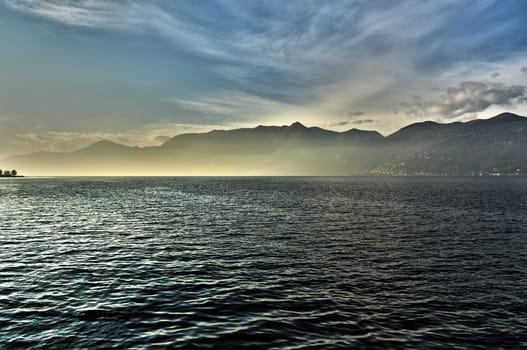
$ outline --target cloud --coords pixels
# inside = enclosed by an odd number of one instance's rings
[[[340,0],[322,3],[316,0],[294,1],[243,2],[230,0],[212,1],[205,3],[187,4],[183,2],[127,0],[118,1],[96,0],[0,0],[14,10],[70,26],[157,34],[179,45],[182,49],[220,58],[224,65],[213,68],[248,81],[246,74],[260,78],[258,72],[275,73],[281,80],[319,82],[342,78],[342,68],[364,60],[409,50],[417,44],[422,55],[416,55],[415,59],[429,65],[428,57],[436,53],[436,48],[445,46],[435,42],[444,36],[445,22],[455,16],[456,8],[447,2],[408,2],[403,6],[376,1],[367,2]],[[473,5],[465,9],[467,14],[480,15],[480,6]],[[421,41],[434,42],[433,47],[427,50]],[[463,48],[468,46],[467,40],[463,40]],[[401,62],[398,56],[394,58],[397,62]],[[400,31],[403,26],[409,30]]]
[[[130,15],[129,6],[128,2],[116,2],[97,0],[80,0],[75,2],[55,0],[2,0],[9,8],[28,13],[73,26],[90,27],[108,27],[116,29],[128,29],[132,22],[134,22],[133,17],[128,17],[128,21],[121,21],[111,17],[120,11],[124,15]],[[121,20],[124,17],[120,16]]]
[[[216,91],[213,95],[206,96],[186,97],[174,97],[166,98],[165,101],[176,105],[182,109],[210,115],[236,116],[253,115],[261,113],[266,114],[273,114],[290,107],[288,104],[279,102],[272,99],[261,97],[254,95],[227,90]]]
[[[353,124],[357,125],[366,124],[375,123],[376,121],[372,119],[361,119],[357,120],[343,120],[332,123],[327,126],[332,127],[342,127]]]
[[[327,126],[332,127],[340,127],[345,126],[350,124],[352,122],[349,120],[340,120],[342,121],[333,122],[335,123],[331,123]]]
[[[458,87],[451,87],[447,89],[445,94],[439,97],[437,100],[424,102],[421,98],[415,97],[412,102],[403,104],[405,112],[408,116],[420,116],[432,114],[447,118],[454,118],[462,116],[469,113],[475,113],[483,111],[492,106],[510,106],[522,102],[526,95],[526,90],[524,86],[519,85],[507,86],[500,84],[489,84],[481,82],[471,81],[462,82]]]
[[[376,122],[372,119],[362,119],[358,120],[354,120],[353,123],[354,124],[367,124]]]
[[[361,111],[358,111],[354,112],[349,112],[347,113],[349,117],[361,116],[365,114],[365,112]]]
[[[177,12],[168,10],[169,6],[163,6],[163,2],[155,1],[147,1],[128,0],[118,1],[96,0],[0,0],[11,9],[39,17],[69,26],[93,29],[110,30],[133,32],[156,33],[170,40],[192,48],[194,51],[219,56],[226,53],[215,45],[204,33],[191,22],[180,18]]]

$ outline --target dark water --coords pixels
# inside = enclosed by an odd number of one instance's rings
[[[248,347],[301,349],[306,348],[527,348],[527,178],[472,178],[460,179],[416,178],[229,178],[110,178],[102,179],[65,178],[61,179],[0,179],[0,348],[241,348]]]

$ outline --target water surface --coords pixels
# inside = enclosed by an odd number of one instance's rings
[[[0,179],[0,348],[252,348],[423,348],[527,348],[527,178],[53,178],[25,179]]]

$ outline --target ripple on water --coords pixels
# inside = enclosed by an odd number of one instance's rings
[[[319,178],[213,178],[29,179],[7,179],[0,183],[1,252],[0,261],[0,341],[3,348],[167,348],[350,348],[527,348],[527,181],[522,178],[505,179]]]

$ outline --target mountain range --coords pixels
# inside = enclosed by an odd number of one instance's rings
[[[126,146],[103,140],[73,152],[42,152],[12,157],[7,160],[11,168],[15,167],[27,175],[453,175],[519,175],[527,173],[527,118],[510,113],[503,113],[490,119],[444,124],[429,121],[409,125],[388,136],[384,136],[377,132],[354,129],[343,132],[337,132],[315,127],[307,127],[297,122],[287,126],[260,126],[253,128],[229,130],[216,130],[206,133],[183,134],[175,136],[159,146],[139,148]]]

